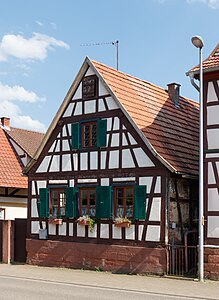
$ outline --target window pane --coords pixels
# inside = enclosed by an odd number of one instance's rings
[[[118,205],[122,205],[123,207],[123,195],[124,193],[123,188],[117,188],[117,203]]]
[[[89,147],[90,145],[89,140],[90,142],[90,126],[88,125],[84,125],[84,145],[85,147]]]
[[[133,194],[133,188],[126,188],[126,205],[129,205],[127,206],[132,205],[133,205],[133,197],[134,199]]]

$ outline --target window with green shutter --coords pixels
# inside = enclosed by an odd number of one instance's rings
[[[106,146],[107,138],[107,120],[105,119],[99,119],[97,123],[98,123],[98,128],[97,145],[99,147],[104,147]]]
[[[71,143],[72,149],[79,149],[80,147],[80,123],[75,123],[71,124],[71,132],[72,136],[71,139]]]
[[[40,188],[39,191],[39,202],[38,200],[39,206],[39,217],[44,218],[50,217],[49,216],[49,189],[47,188]]]
[[[146,186],[135,186],[134,191],[134,218],[138,220],[145,220],[146,216]]]
[[[99,218],[112,218],[112,190],[111,186],[100,186],[96,187],[96,197],[97,195],[96,202],[96,217]]]
[[[66,217],[69,218],[76,218],[78,215],[77,198],[77,193],[78,191],[76,187],[69,187],[65,189],[66,195]]]

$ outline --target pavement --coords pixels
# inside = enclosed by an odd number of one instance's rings
[[[130,275],[120,274],[113,274],[108,272],[94,271],[81,270],[58,268],[33,266],[29,265],[13,264],[9,265],[5,264],[0,264],[0,277],[12,277],[61,283],[88,286],[103,287],[105,288],[134,291],[142,291],[153,294],[182,297],[182,299],[219,299],[219,281],[209,281],[200,282],[196,280],[170,278],[155,276]]]

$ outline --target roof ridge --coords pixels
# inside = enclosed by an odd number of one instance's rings
[[[45,135],[45,133],[37,131],[26,129],[16,127],[12,127],[12,126],[9,128],[19,130],[27,132],[35,133]],[[8,129],[7,131],[9,131]]]

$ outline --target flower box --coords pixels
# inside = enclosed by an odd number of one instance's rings
[[[131,224],[130,222],[114,222],[114,225],[117,227],[123,227],[130,228]]]
[[[60,225],[64,222],[63,221],[62,219],[49,219],[48,223],[49,222],[51,224],[56,224]]]
[[[88,220],[78,220],[78,224],[82,226],[86,226],[84,225],[89,226],[90,225],[90,221]]]

